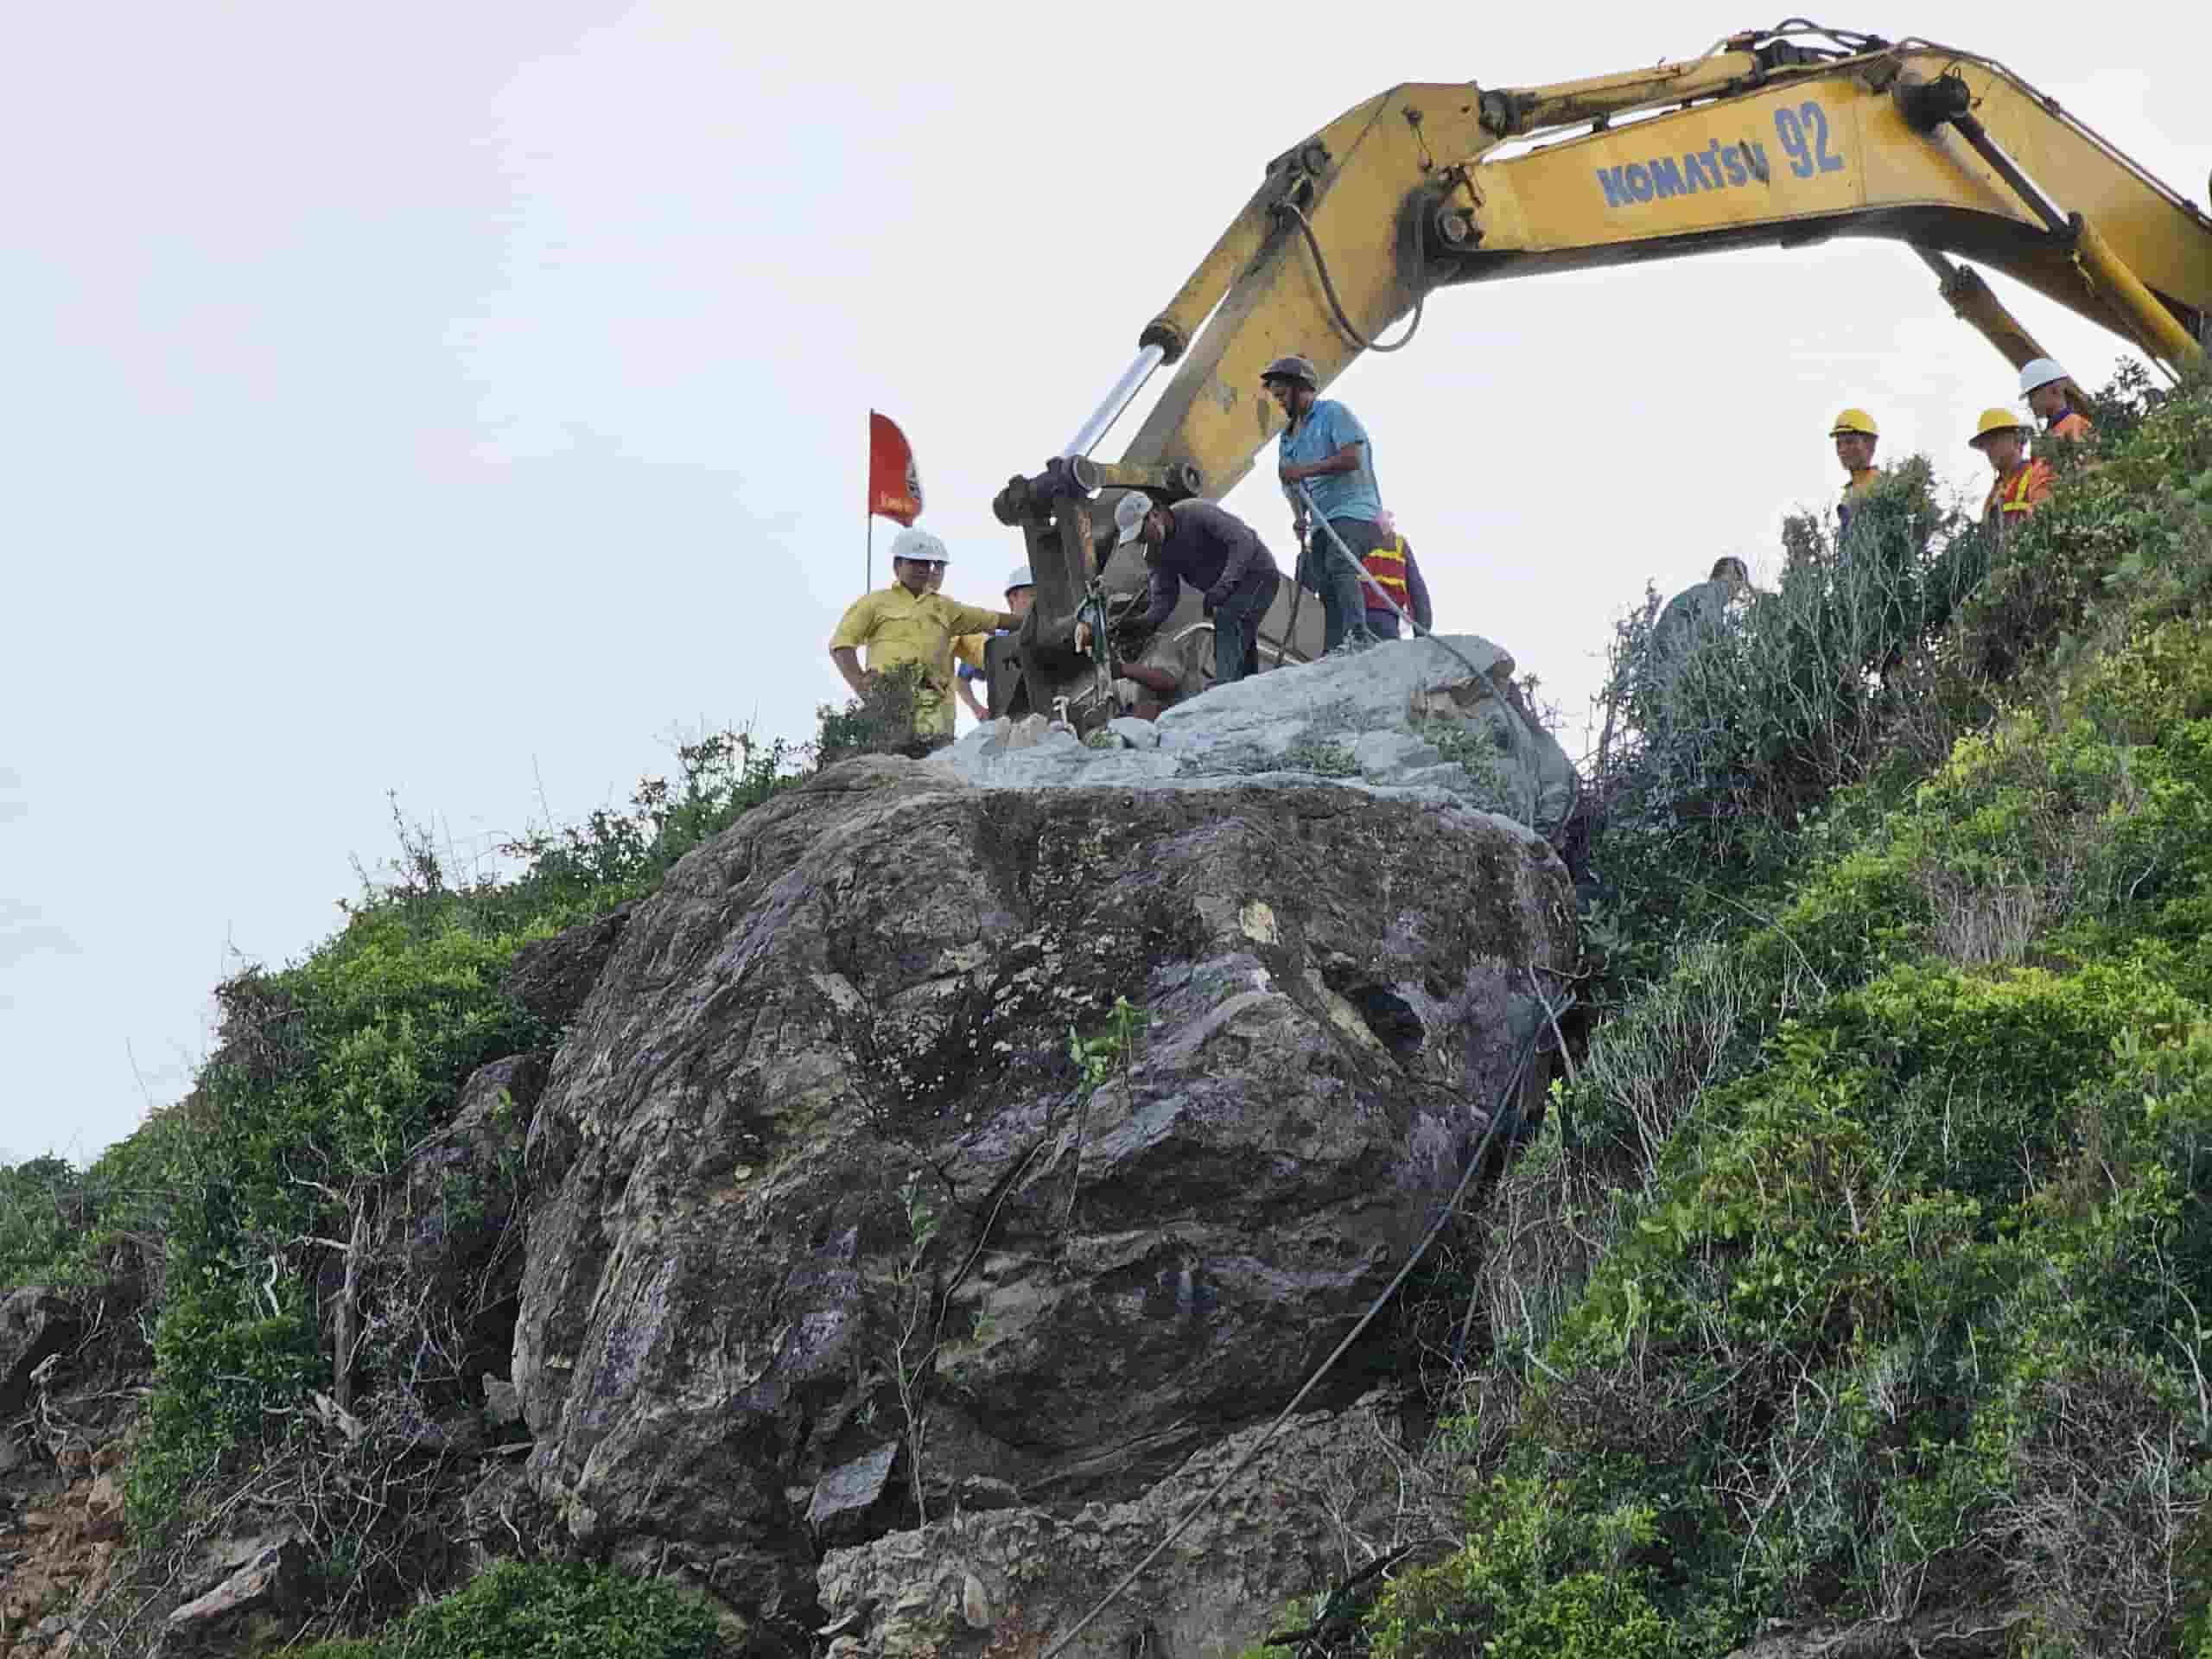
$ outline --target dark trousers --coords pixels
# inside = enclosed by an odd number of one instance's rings
[[[1312,529],[1297,565],[1298,583],[1319,596],[1324,610],[1325,651],[1332,651],[1348,637],[1363,641],[1368,639],[1362,580],[1329,536],[1332,528],[1357,559],[1382,545],[1380,528],[1370,521],[1338,518]]]
[[[1394,612],[1370,609],[1365,612],[1365,625],[1370,633],[1379,639],[1395,639],[1401,638],[1401,627],[1398,615]]]
[[[1274,596],[1275,581],[1271,577],[1262,582],[1249,582],[1212,613],[1215,655],[1215,684],[1230,683],[1258,671],[1257,641],[1259,626]]]

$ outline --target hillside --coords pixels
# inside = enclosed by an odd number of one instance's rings
[[[1643,716],[1611,834],[1643,855],[1602,942],[1656,970],[1600,1020],[1544,1139],[1491,1198],[1477,1316],[1486,1338],[1444,1437],[1469,1488],[1462,1549],[1390,1585],[1367,1614],[1364,1636],[1380,1653],[1725,1653],[1779,1619],[1844,1637],[1836,1652],[2100,1654],[2200,1651],[2207,1638],[2205,1306],[2212,1306],[2211,1026],[2212,635],[2202,607],[2212,569],[2212,410],[2200,391],[2132,418],[2113,408],[2100,455],[2072,458],[2056,502],[1992,559],[1977,536],[1937,528],[1926,561],[1909,482],[1889,486],[1885,522],[1836,553],[1802,524],[1783,594]],[[1809,1637],[1775,1637],[1774,1653],[1829,1651]]]
[[[2212,1542],[2203,1533],[2212,1278],[2212,394],[2151,397],[2139,383],[2108,394],[2095,451],[2068,457],[2056,500],[2001,549],[1926,498],[1923,468],[1902,466],[1837,549],[1817,523],[1796,524],[1783,588],[1663,681],[1644,671],[1650,610],[1624,625],[1607,740],[1573,845],[1586,899],[1575,1016],[1542,1119],[1366,1366],[1414,1420],[1391,1568],[1271,1617],[1309,1653],[1564,1655],[1766,1652],[2175,1653],[2212,1646]],[[531,1623],[639,1654],[804,1650],[807,1630],[625,1546],[623,1573],[555,1563],[582,1531],[481,1500],[543,1429],[505,1380],[529,1227],[554,1195],[524,1129],[549,1067],[586,1144],[592,1107],[569,1032],[658,1052],[611,1001],[578,1013],[632,919],[660,901],[628,961],[677,962],[702,936],[664,884],[685,854],[695,910],[720,917],[713,870],[792,838],[832,808],[798,752],[724,736],[684,750],[676,781],[647,780],[630,809],[528,843],[516,880],[456,887],[420,838],[302,962],[226,983],[221,1046],[191,1094],[81,1172],[44,1160],[0,1173],[0,1561],[12,1560],[0,1652],[142,1651],[227,1542],[257,1540],[285,1593],[222,1631],[229,1647],[382,1631],[380,1652],[522,1654]],[[1107,1011],[1155,960],[1211,960],[1166,910],[1058,1052],[1021,1052],[1039,1090],[1096,1095],[1116,1073],[1133,1122],[1132,1017],[1206,1025],[1182,992]],[[1280,946],[1313,952],[1298,1067],[1320,1076],[1373,1037],[1327,1033],[1353,983],[1321,982],[1367,950],[1332,912]],[[1154,830],[1162,855],[1116,866],[1102,830],[1067,830],[1067,858],[1132,881],[1171,865],[1196,809]],[[911,1510],[892,1493],[865,1535],[906,1536],[933,1518],[916,1471]],[[902,1188],[907,1280],[929,1262],[935,1218]],[[1274,1336],[1261,1391],[1302,1381],[1305,1349]],[[1370,1559],[1348,1534],[1341,1578]]]

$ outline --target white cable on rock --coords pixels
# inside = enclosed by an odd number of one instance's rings
[[[1293,482],[1308,510],[1341,555],[1351,563],[1362,581],[1388,605],[1416,638],[1427,639],[1439,645],[1457,658],[1476,679],[1483,678],[1481,671],[1459,651],[1433,632],[1421,627],[1402,607],[1345,543],[1328,519],[1322,518],[1303,479]]]

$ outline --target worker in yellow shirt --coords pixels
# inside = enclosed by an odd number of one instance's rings
[[[1983,522],[2003,532],[2028,516],[2050,496],[2055,475],[2048,462],[2029,457],[2028,442],[2032,429],[2018,419],[2008,409],[1989,409],[1983,413],[1969,445],[1984,454],[1997,475],[1984,505]]]
[[[931,532],[912,528],[901,531],[891,547],[893,580],[889,587],[866,594],[846,611],[829,644],[830,656],[855,696],[866,697],[875,674],[909,663],[921,669],[913,715],[915,737],[932,745],[952,737],[955,718],[952,641],[957,635],[1015,626],[1014,614],[958,604],[933,591],[950,558],[943,541]],[[860,657],[864,647],[868,654],[865,670]]]
[[[1837,509],[1839,537],[1847,530],[1856,502],[1873,487],[1882,475],[1872,461],[1879,431],[1872,416],[1864,410],[1851,407],[1837,416],[1829,435],[1834,442],[1836,454],[1847,476]]]

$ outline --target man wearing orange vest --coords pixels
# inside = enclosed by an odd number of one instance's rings
[[[2081,389],[2055,359],[2041,357],[2028,363],[2021,371],[2021,392],[2034,416],[2044,422],[2048,435],[2078,442],[2090,438],[2094,429],[2082,410],[2087,400]]]
[[[1999,533],[2026,518],[2049,497],[2055,475],[2048,462],[2028,456],[2027,442],[2031,431],[2006,409],[1991,409],[1983,412],[1970,445],[1988,458],[1996,477],[1985,503],[1983,523],[1994,526]]]
[[[1847,476],[1837,509],[1839,537],[1847,529],[1856,502],[1873,487],[1882,476],[1872,462],[1879,431],[1872,416],[1863,409],[1851,408],[1838,415],[1829,435],[1834,442],[1836,454]]]
[[[1362,563],[1368,572],[1423,634],[1431,630],[1433,615],[1429,594],[1409,543],[1397,530],[1393,515],[1386,509],[1375,522],[1381,537],[1379,545],[1364,555]],[[1379,639],[1402,637],[1398,613],[1389,609],[1370,583],[1363,583],[1366,627]]]

